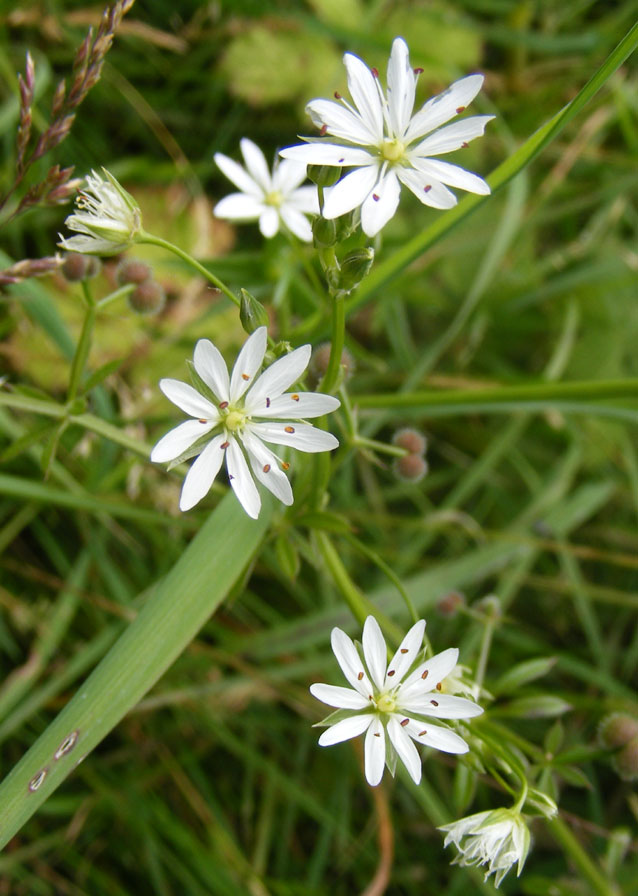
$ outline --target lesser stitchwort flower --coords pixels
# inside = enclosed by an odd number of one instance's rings
[[[490,811],[480,812],[438,828],[446,834],[444,846],[454,843],[459,852],[452,862],[463,866],[487,865],[485,880],[491,874],[495,874],[495,887],[499,886],[503,878],[514,864],[517,864],[517,877],[520,875],[528,853],[530,841],[529,830],[523,817],[517,808],[503,808]]]
[[[376,786],[381,780],[385,764],[394,775],[397,755],[417,785],[421,777],[421,761],[413,741],[450,753],[463,753],[469,751],[466,742],[449,728],[431,724],[431,719],[466,719],[482,713],[481,707],[467,699],[440,693],[441,682],[456,666],[459,649],[450,648],[417,665],[426,624],[422,619],[412,626],[388,666],[386,644],[375,617],[369,616],[364,625],[362,641],[363,660],[352,640],[339,628],[332,629],[331,644],[336,658],[351,688],[319,683],[309,687],[314,697],[339,710],[324,720],[329,726],[319,739],[320,746],[336,744],[366,732],[364,751],[365,757],[365,775],[369,785]]]
[[[225,458],[231,486],[247,514],[257,519],[261,506],[261,500],[254,479],[258,480],[286,505],[293,504],[292,488],[284,471],[290,466],[270,450],[265,443],[292,447],[304,452],[320,452],[335,449],[339,443],[333,435],[299,420],[321,416],[340,407],[339,399],[319,393],[284,392],[303,375],[310,359],[311,347],[306,344],[276,361],[259,376],[267,345],[267,327],[260,327],[245,341],[230,375],[219,350],[207,339],[198,340],[194,353],[196,388],[175,379],[161,379],[160,388],[169,400],[194,418],[182,423],[164,436],[152,449],[151,460],[157,462],[179,462],[199,454],[186,476],[180,497],[180,509],[186,511],[206,496]]]
[[[104,256],[119,254],[134,244],[142,229],[142,221],[140,209],[133,197],[127,192],[110,172],[103,168],[103,177],[94,170],[86,179],[86,185],[76,199],[76,212],[66,218],[65,223],[70,230],[77,231],[79,235],[65,238],[60,235],[60,246],[70,252]]]
[[[451,208],[458,200],[448,186],[484,195],[490,192],[488,184],[480,177],[448,162],[440,161],[434,157],[465,147],[472,139],[483,134],[485,126],[494,116],[482,115],[466,118],[445,127],[439,127],[463,112],[480,90],[484,80],[482,75],[474,74],[456,81],[444,92],[430,99],[413,116],[416,82],[421,69],[411,69],[407,44],[398,36],[393,43],[387,71],[387,93],[382,90],[377,69],[370,70],[361,59],[350,53],[343,55],[353,105],[336,93],[339,102],[323,99],[312,100],[305,109],[320,130],[321,137],[281,151],[282,157],[309,164],[354,168],[335,185],[326,189],[322,215],[330,220],[360,206],[362,227],[367,236],[374,236],[392,217],[398,206],[401,184],[412,191],[423,204],[439,209]],[[325,133],[336,139],[322,139]]]
[[[282,224],[300,239],[307,242],[312,240],[311,226],[305,214],[317,214],[319,210],[316,186],[299,186],[306,178],[306,165],[295,161],[277,161],[271,174],[262,152],[257,145],[245,137],[239,142],[246,168],[221,153],[215,153],[215,161],[224,174],[240,191],[229,195],[216,204],[214,214],[219,218],[241,221],[258,221],[263,237],[270,238],[276,234]]]

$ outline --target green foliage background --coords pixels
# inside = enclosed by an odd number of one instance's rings
[[[44,805],[0,858],[0,893],[17,894],[340,894],[364,892],[379,865],[379,835],[395,835],[390,894],[494,889],[450,863],[434,825],[509,800],[445,756],[425,758],[425,782],[418,792],[399,779],[373,795],[362,779],[360,755],[347,744],[321,751],[311,726],[322,714],[306,689],[311,680],[340,681],[328,638],[335,623],[357,632],[315,550],[316,533],[294,511],[276,522],[255,567],[155,688]],[[481,630],[480,598],[494,592],[504,604],[488,661],[486,688],[497,696],[490,715],[533,746],[543,782],[558,798],[566,822],[618,892],[637,892],[636,785],[621,781],[595,735],[600,718],[617,709],[637,715],[638,468],[634,402],[630,421],[558,411],[431,415],[399,409],[360,412],[363,433],[384,442],[408,422],[427,432],[430,473],[417,488],[397,481],[389,465],[344,447],[330,488],[335,544],[351,576],[368,597],[402,625],[408,622],[400,597],[380,567],[359,549],[363,542],[396,571],[427,624],[435,651],[459,644],[462,663],[475,664]],[[294,307],[292,319],[278,318],[283,336],[316,344],[328,335],[325,320],[303,330],[314,305],[303,283],[299,258],[281,238],[264,246],[255,226],[235,230],[211,217],[212,204],[230,190],[212,160],[216,150],[237,157],[239,138],[249,135],[268,155],[310,130],[302,109],[308,99],[346,88],[340,56],[348,49],[383,71],[393,36],[404,34],[421,75],[420,100],[471,70],[486,72],[486,87],[472,109],[497,114],[485,139],[471,145],[459,163],[486,174],[574,96],[635,20],[634,3],[463,1],[452,3],[346,1],[185,3],[138,0],[120,30],[102,74],[55,159],[83,171],[105,164],[141,202],[146,228],[186,247],[236,287],[243,286],[276,310]],[[54,717],[135,612],[134,598],[168,573],[219,498],[221,486],[191,514],[176,515],[181,476],[150,465],[143,450],[176,421],[156,386],[160,375],[183,376],[196,337],[209,336],[230,359],[243,338],[235,313],[181,267],[151,248],[140,251],[170,291],[166,310],[157,318],[139,318],[118,304],[100,321],[90,367],[120,361],[106,385],[91,392],[91,410],[127,432],[138,453],[74,426],[62,433],[53,474],[43,483],[40,462],[54,422],[0,408],[0,666],[0,751],[3,777]],[[632,58],[539,159],[349,318],[348,345],[356,360],[351,396],[422,389],[637,377],[638,75]],[[63,398],[70,352],[82,319],[77,289],[57,277],[11,287],[0,304],[1,367],[8,380]],[[27,48],[35,57],[40,128],[57,79],[68,74],[75,49],[99,11],[80,2],[26,2],[3,9],[0,20],[0,132],[4,159],[12,160],[17,109],[14,72],[22,70]],[[593,893],[546,826],[535,822],[533,847],[523,877],[504,880],[505,893]],[[24,216],[2,231],[2,250],[12,259],[51,254],[66,211],[53,209]],[[439,215],[406,196],[378,251],[387,258]],[[557,660],[546,676],[510,693],[497,683],[515,663],[549,655]],[[452,592],[463,592],[466,608],[445,616],[440,602]],[[532,712],[524,699],[550,694],[557,702]],[[104,265],[102,291],[113,285],[113,265]]]

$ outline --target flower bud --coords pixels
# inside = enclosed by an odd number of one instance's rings
[[[85,256],[79,253],[75,253],[71,252],[66,254],[61,269],[63,275],[68,282],[76,282],[95,277],[100,273],[101,264],[98,258]]]
[[[424,458],[418,454],[410,454],[395,459],[393,466],[396,477],[406,482],[418,482],[424,477],[428,470],[428,465]]]
[[[163,310],[166,300],[166,295],[163,287],[160,283],[153,279],[148,279],[139,284],[135,290],[130,295],[128,299],[131,309],[140,314],[156,314]]]
[[[329,342],[322,343],[313,350],[310,363],[308,368],[309,378],[313,388],[321,381],[327,370],[331,351],[331,346]],[[343,381],[345,381],[351,377],[355,369],[356,364],[354,358],[349,350],[344,347],[341,356],[340,365],[342,373]]]
[[[313,243],[316,248],[328,248],[334,246],[337,242],[335,221],[331,219],[326,219],[322,217],[316,217],[312,223]]]
[[[360,224],[360,211],[358,208],[335,219],[337,227],[337,242],[343,242],[352,235]]]
[[[307,177],[318,186],[323,188],[332,186],[337,183],[341,176],[342,171],[341,167],[325,165],[309,165],[307,169]]]
[[[124,259],[118,266],[116,272],[116,277],[117,283],[121,286],[129,284],[140,284],[152,278],[152,271],[149,265],[138,259],[130,258],[132,259]]]
[[[601,743],[608,748],[615,748],[623,746],[633,739],[638,737],[638,720],[629,714],[616,712],[609,715],[602,719],[598,732]]]
[[[369,272],[371,268],[374,258],[374,250],[369,247],[353,250],[347,254],[341,263],[341,269],[339,273],[339,287],[346,292],[349,292],[356,288]]]
[[[638,780],[638,735],[630,740],[617,752],[613,758],[613,763],[621,779],[628,781]]]
[[[424,455],[427,447],[427,440],[422,434],[411,428],[407,427],[396,431],[392,438],[392,443],[398,447],[402,448],[412,454]]]
[[[240,321],[246,333],[250,335],[260,327],[269,325],[269,319],[265,308],[259,301],[246,290],[241,287]]]
[[[455,616],[459,608],[466,606],[467,602],[465,595],[461,592],[457,591],[450,591],[439,599],[435,607],[441,616],[448,617]]]

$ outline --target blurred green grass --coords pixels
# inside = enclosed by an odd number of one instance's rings
[[[359,756],[347,746],[321,751],[310,726],[322,713],[306,691],[309,681],[338,679],[328,640],[334,623],[354,631],[304,529],[286,529],[303,560],[296,580],[284,575],[273,541],[266,547],[246,591],[224,606],[152,692],[81,766],[0,857],[0,891],[14,894],[341,894],[363,891],[377,868],[380,810],[362,781]],[[230,189],[212,163],[215,150],[236,156],[238,140],[247,134],[269,153],[309,131],[303,102],[345,85],[340,56],[348,48],[382,69],[393,35],[405,33],[414,65],[422,65],[421,99],[470,69],[486,72],[486,88],[476,110],[499,115],[484,141],[471,147],[462,164],[486,174],[575,94],[636,18],[632,2],[612,4],[459,0],[455,4],[353,2],[175,4],[137,1],[57,161],[86,170],[105,163],[142,199],[148,229],[174,228],[186,245],[264,300],[288,293],[308,313],[312,300],[295,282],[300,262],[282,243],[261,248],[256,227],[234,233],[210,219],[210,205]],[[475,661],[477,629],[468,620],[478,599],[493,591],[506,607],[488,663],[487,688],[516,662],[541,655],[559,657],[551,675],[516,696],[550,692],[574,707],[562,720],[565,751],[584,747],[585,788],[550,769],[576,835],[629,894],[638,876],[638,845],[634,836],[622,865],[613,864],[615,832],[636,829],[637,800],[597,752],[596,723],[610,710],[636,711],[638,462],[634,426],[550,412],[409,419],[428,432],[430,473],[416,490],[364,457],[344,458],[331,485],[332,507],[401,576],[437,650],[458,644],[464,662]],[[418,367],[420,388],[636,376],[638,79],[633,59],[525,173],[438,244],[349,322],[349,344],[358,364],[352,394],[398,390]],[[96,436],[70,428],[62,436],[49,494],[0,495],[0,629],[2,774],[7,772],[67,700],[134,611],[132,600],[173,566],[207,509],[174,519],[180,479]],[[99,326],[92,366],[121,357],[119,371],[93,399],[93,411],[150,443],[174,420],[155,385],[160,375],[182,375],[195,338],[206,334],[228,352],[241,341],[240,329],[223,305],[162,257],[148,254],[171,291],[166,313],[149,323],[117,305]],[[432,824],[467,811],[460,766],[425,761],[426,784],[419,795],[400,782],[385,791],[396,842],[390,893],[407,894],[439,888],[452,895],[480,885],[450,861]],[[78,296],[58,279],[13,287],[0,306],[3,372],[12,380],[62,396],[65,332],[76,333]],[[42,115],[56,78],[68,72],[74,49],[99,10],[63,0],[4,12],[0,35],[4,158],[13,155],[14,77],[30,47],[43,83]],[[535,824],[535,846],[520,881],[505,879],[505,893],[589,893],[541,825]],[[51,253],[65,213],[60,209],[25,216],[3,232],[2,248],[13,257]],[[352,542],[336,535],[339,552],[358,585],[389,614],[405,621],[398,593]],[[433,221],[435,214],[408,200],[383,237],[382,258]],[[25,483],[40,482],[37,441],[1,471]],[[386,441],[407,418],[403,411],[364,416],[366,435]],[[540,747],[553,719],[514,719],[514,731]],[[0,412],[1,451],[33,422]],[[470,609],[449,618],[437,608],[444,595],[461,590]],[[475,810],[502,803],[505,797],[480,785]],[[72,507],[54,497],[60,487],[89,497],[88,504]],[[121,518],[112,504],[128,504],[145,516]]]

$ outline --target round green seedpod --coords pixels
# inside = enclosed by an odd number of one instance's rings
[[[615,712],[603,718],[600,723],[598,731],[599,738],[602,745],[610,749],[621,747],[638,736],[638,719],[626,713]]]
[[[333,246],[337,243],[336,226],[335,221],[316,216],[312,224],[313,243],[316,248],[328,248]]]
[[[396,476],[403,481],[412,483],[420,481],[428,471],[428,465],[424,458],[418,454],[408,454],[394,460],[393,468]]]
[[[262,326],[268,326],[269,322],[267,311],[261,303],[245,289],[241,288],[240,291],[241,300],[240,309],[240,321],[246,333],[251,334],[257,329]]]
[[[427,446],[427,440],[421,433],[414,429],[409,427],[405,427],[396,431],[392,438],[392,443],[398,447],[402,448],[410,453],[421,455],[425,453]]]
[[[138,259],[131,258],[122,260],[116,269],[116,277],[117,283],[121,286],[129,284],[141,284],[152,278],[152,271],[149,265]]]
[[[628,781],[638,780],[638,736],[635,736],[624,745],[614,756],[612,762],[621,779]]]
[[[307,177],[318,186],[323,188],[332,186],[337,183],[341,176],[342,171],[341,167],[325,165],[309,165],[307,169]]]
[[[95,277],[101,272],[101,263],[98,258],[77,253],[66,253],[61,267],[61,271],[66,280],[70,282],[76,282]]]
[[[354,250],[348,253],[341,262],[341,268],[339,274],[339,287],[346,292],[349,292],[356,288],[369,272],[374,259],[374,250],[370,247],[363,248]]]
[[[154,279],[148,279],[138,285],[134,291],[129,295],[128,299],[131,309],[140,314],[156,314],[162,311],[165,305],[166,299],[166,294],[162,285]]]

